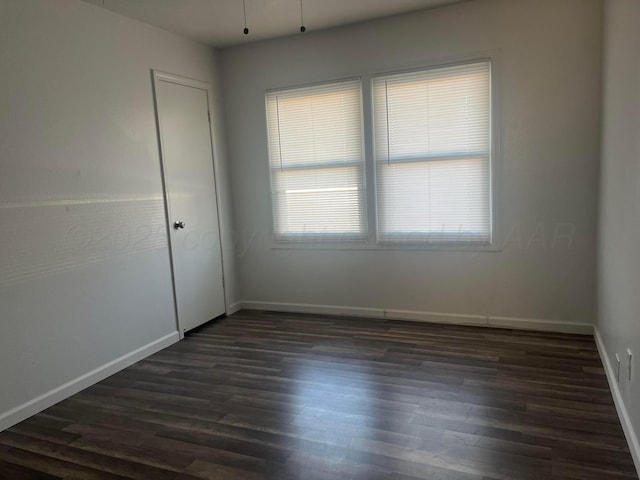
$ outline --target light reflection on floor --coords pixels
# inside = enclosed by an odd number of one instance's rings
[[[369,455],[358,447],[372,440],[371,436],[376,430],[378,417],[371,400],[376,397],[375,383],[369,381],[370,374],[362,371],[352,372],[347,375],[331,372],[330,365],[319,366],[314,362],[305,361],[296,369],[297,381],[293,393],[297,399],[300,414],[296,416],[293,422],[298,437],[302,439],[295,452],[289,460],[289,473],[302,475],[306,470],[326,474],[328,479],[333,474],[340,477],[361,474],[371,469],[366,463]]]

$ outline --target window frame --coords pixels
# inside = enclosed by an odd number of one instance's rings
[[[372,164],[374,192],[373,207],[376,216],[373,224],[375,229],[373,233],[377,245],[381,247],[394,247],[401,248],[408,247],[430,249],[465,247],[474,250],[495,249],[496,233],[495,197],[494,192],[496,181],[494,173],[494,157],[496,150],[494,143],[495,128],[494,123],[495,114],[494,109],[494,60],[488,56],[453,62],[373,74],[369,79],[371,109],[370,113],[372,154],[371,158],[367,157],[367,162]],[[379,235],[378,217],[377,164],[375,145],[375,129],[373,84],[376,79],[406,74],[425,72],[452,67],[475,64],[478,63],[489,63],[489,140],[488,144],[489,180],[489,206],[489,240],[479,240],[471,236],[454,240],[437,240],[438,234],[399,234],[396,239],[391,238],[381,239]],[[406,159],[400,163],[417,163],[446,160],[447,154],[429,160],[421,156]],[[453,155],[452,159],[462,157]],[[433,242],[429,237],[436,238]]]
[[[365,239],[344,241],[321,238],[307,238],[303,240],[285,241],[276,239],[274,227],[271,169],[268,156],[266,161],[269,178],[270,227],[272,235],[271,249],[315,250],[444,251],[497,252],[502,250],[499,208],[501,149],[501,87],[500,83],[501,65],[501,56],[499,51],[489,51],[443,58],[430,59],[392,66],[385,66],[343,75],[327,75],[326,80],[301,83],[284,87],[270,88],[264,91],[265,105],[265,121],[267,117],[266,98],[268,93],[310,86],[328,84],[359,79],[361,83],[362,106],[361,110],[364,148],[364,203]],[[489,170],[490,196],[489,194],[490,241],[482,241],[406,242],[396,242],[380,241],[377,237],[378,226],[377,221],[375,142],[373,112],[373,78],[469,64],[487,61],[490,65],[490,122],[489,143],[490,147]],[[264,124],[267,137],[266,148],[269,152],[268,133],[268,124]]]
[[[357,245],[367,242],[371,228],[369,223],[368,204],[368,193],[367,157],[365,131],[366,133],[364,108],[365,100],[363,88],[364,82],[362,76],[349,76],[349,77],[276,88],[266,90],[264,94],[265,106],[265,114],[267,138],[267,162],[269,182],[269,204],[271,209],[270,224],[272,243],[272,247],[280,247],[284,248],[315,245]],[[269,95],[300,89],[318,87],[326,85],[335,85],[350,82],[358,82],[360,92],[360,134],[363,158],[362,165],[362,190],[361,194],[362,208],[361,212],[362,228],[362,235],[341,233],[331,234],[320,233],[277,235],[275,227],[275,208],[273,192],[273,179],[270,152],[269,112],[268,107]],[[305,170],[321,164],[310,164],[302,166],[287,167],[287,170]],[[360,162],[345,162],[333,166],[337,168],[351,166],[358,166]]]

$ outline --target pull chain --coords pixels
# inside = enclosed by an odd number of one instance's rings
[[[244,29],[243,31],[245,35],[248,35],[249,34],[249,30],[247,26],[246,4],[246,0],[243,0],[243,5],[244,23]]]
[[[300,32],[304,33],[306,30],[306,28],[304,24],[303,2],[303,0],[300,0],[300,9],[301,23]]]

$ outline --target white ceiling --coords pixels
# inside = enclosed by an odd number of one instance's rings
[[[224,47],[253,41],[299,33],[300,23],[300,0],[246,0],[247,21],[250,31],[249,35],[244,35],[243,4],[242,0],[83,0],[121,14],[194,39],[202,43],[217,47]],[[305,24],[308,32],[396,14],[419,10],[456,2],[464,0],[303,0]]]

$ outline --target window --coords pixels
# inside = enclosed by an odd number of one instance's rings
[[[489,245],[493,242],[491,72],[491,63],[488,59],[399,73],[369,76],[359,79],[267,92],[266,99],[274,227],[276,242],[340,241],[371,242],[381,245],[439,245],[458,244]],[[372,104],[371,121],[364,124],[370,131],[372,159],[364,159],[362,81],[370,82],[371,88],[365,90],[367,104]],[[366,196],[365,183],[373,190]]]
[[[376,189],[377,235],[379,241],[388,242],[446,243],[463,242],[490,243],[492,234],[491,221],[491,167],[490,62],[481,62],[378,77],[373,79]]]
[[[364,154],[362,132],[362,97],[360,79],[336,83],[269,92],[266,96],[270,166],[275,237],[277,241],[300,240],[363,240],[367,230],[364,203]]]

